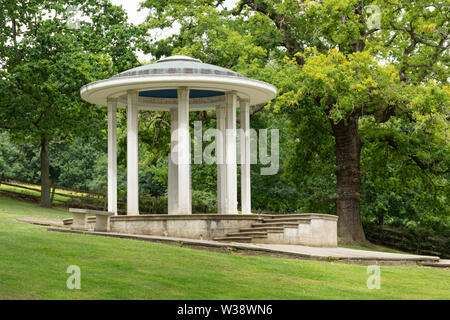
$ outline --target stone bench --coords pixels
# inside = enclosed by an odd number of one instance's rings
[[[115,215],[113,212],[109,212],[94,210],[73,208],[69,208],[69,212],[73,213],[73,221],[71,229],[78,230],[87,231],[88,229],[87,225],[88,215],[96,215],[96,220],[95,227],[94,231],[104,232],[108,232],[110,229],[110,217]]]

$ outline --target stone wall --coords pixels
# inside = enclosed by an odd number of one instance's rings
[[[216,214],[193,214],[191,215],[149,215],[127,216],[114,216],[110,218],[110,232],[132,234],[163,236],[179,238],[210,240],[226,236],[231,233],[238,233],[240,229],[251,228],[252,224],[271,221],[281,217],[298,218],[298,226],[285,226],[282,232],[267,232],[267,238],[262,240],[255,238],[253,242],[280,244],[292,244],[323,247],[337,247],[337,216],[315,214],[293,215],[250,215]],[[87,224],[88,230],[94,231],[95,217],[89,217]],[[67,225],[72,225],[72,219],[67,219],[63,221]]]

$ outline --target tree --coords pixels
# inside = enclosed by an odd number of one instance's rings
[[[126,13],[120,8],[105,0],[83,0],[37,1],[31,0],[21,4],[14,1],[6,1],[0,23],[2,27],[0,33],[0,87],[4,93],[0,101],[0,127],[9,131],[11,138],[15,141],[32,143],[40,145],[41,183],[41,206],[50,207],[50,185],[49,142],[53,140],[70,141],[74,136],[93,135],[100,134],[102,122],[105,118],[105,112],[82,101],[79,95],[79,90],[84,84],[107,77],[136,65],[137,61],[133,52],[136,40],[140,34],[139,29],[126,23]],[[78,22],[78,29],[73,28],[73,10],[81,12],[87,19]]]
[[[324,1],[323,5],[312,6],[307,13],[322,26],[329,42],[334,41],[334,48],[327,51],[299,54],[293,62],[297,70],[293,76],[299,76],[291,85],[302,84],[300,89],[286,93],[285,98],[300,104],[320,106],[330,121],[331,132],[334,137],[337,169],[337,198],[336,207],[339,216],[338,233],[346,242],[365,241],[360,218],[360,195],[361,175],[360,162],[362,145],[382,141],[389,144],[395,153],[406,153],[408,160],[404,165],[414,165],[430,174],[441,175],[448,172],[449,144],[441,130],[447,127],[445,120],[448,106],[448,87],[445,81],[446,71],[442,64],[448,59],[444,46],[448,46],[448,33],[445,7],[440,9],[440,4],[425,1],[391,4],[385,1],[377,2],[383,10],[379,28],[368,28],[369,18],[363,19],[365,3],[352,1],[343,2],[336,8],[336,3]],[[328,17],[336,10],[348,21],[342,26],[335,20],[336,28]],[[353,29],[359,22],[359,29],[355,36],[351,37]],[[425,66],[414,65],[411,61],[419,62]],[[359,134],[360,129],[364,129],[364,135]],[[436,10],[428,11],[433,5]],[[371,166],[371,171],[377,167]]]
[[[176,21],[182,26],[179,33],[152,45],[149,50],[157,56],[176,52],[191,53],[197,57],[273,83],[280,89],[280,94],[272,106],[273,110],[287,115],[291,120],[291,128],[297,133],[305,133],[305,126],[320,132],[309,141],[297,137],[296,150],[290,160],[291,176],[306,170],[293,170],[307,163],[306,167],[322,170],[321,163],[325,163],[328,171],[335,167],[336,185],[336,212],[339,217],[338,235],[345,242],[365,242],[360,213],[360,192],[362,176],[360,163],[362,146],[383,141],[389,144],[393,152],[404,153],[409,162],[430,174],[442,175],[448,173],[448,139],[442,130],[448,129],[448,67],[448,7],[444,1],[375,1],[343,0],[305,1],[241,0],[234,9],[228,10],[221,5],[223,1],[161,1],[144,1],[143,6],[152,9],[148,22],[148,28],[167,27]],[[322,125],[316,126],[307,125],[310,119]],[[372,15],[381,9],[381,15]],[[335,165],[328,161],[335,158]],[[323,173],[328,181],[330,175]]]

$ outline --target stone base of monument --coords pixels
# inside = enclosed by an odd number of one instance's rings
[[[208,214],[174,215],[161,215],[151,214],[149,215],[127,216],[110,216],[109,227],[110,232],[130,234],[148,235],[206,240],[215,240],[223,242],[237,242],[279,244],[294,244],[321,247],[337,247],[337,216],[321,214],[263,215]],[[87,222],[87,229],[94,232],[96,221],[96,217],[88,217]],[[67,227],[72,225],[74,219],[65,219],[64,223]]]

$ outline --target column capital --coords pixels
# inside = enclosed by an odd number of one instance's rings
[[[137,94],[140,92],[137,90],[133,89],[131,90],[127,90],[127,94]]]
[[[216,118],[223,118],[223,119],[225,118],[225,114],[226,106],[224,105],[222,106],[217,106],[216,109]]]
[[[117,104],[117,100],[119,99],[112,97],[108,97],[107,99],[107,103],[110,104],[115,104],[113,103]]]
[[[228,95],[236,95],[237,97],[237,91],[233,90],[229,90],[231,91],[226,91],[225,94]]]

